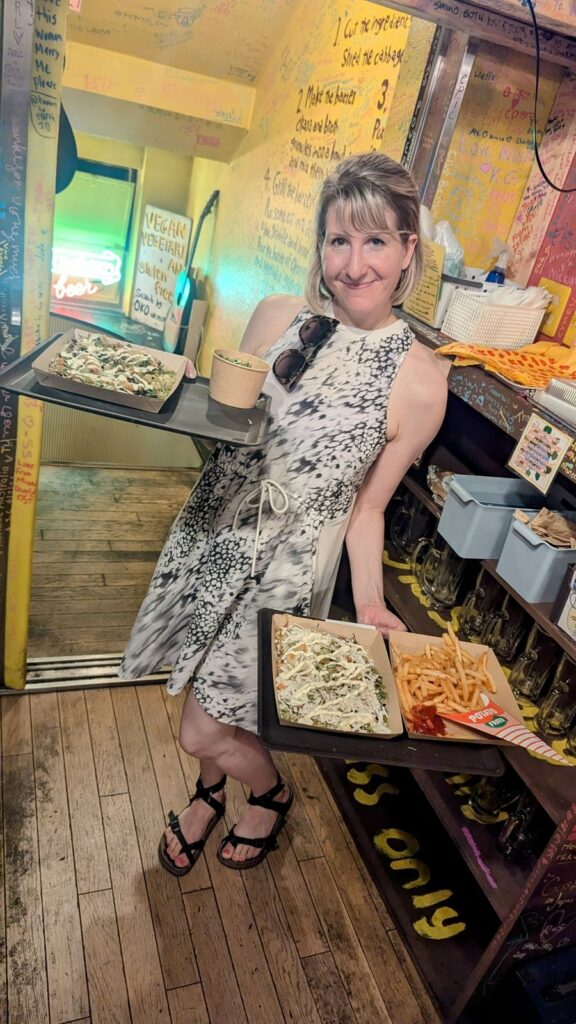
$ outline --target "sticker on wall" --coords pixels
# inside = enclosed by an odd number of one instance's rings
[[[516,473],[543,493],[547,493],[561,465],[563,458],[571,443],[571,437],[536,414],[532,414],[507,464]]]
[[[547,312],[543,320],[540,331],[550,337],[555,337],[556,333],[572,292],[572,289],[568,286],[549,279],[545,277],[541,277],[538,283],[538,287],[545,288],[552,296]]]

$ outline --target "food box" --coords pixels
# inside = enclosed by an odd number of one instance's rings
[[[54,342],[41,352],[31,365],[38,381],[42,386],[85,396],[103,401],[151,412],[159,412],[181,383],[186,365],[185,357],[124,342],[100,331],[87,331],[74,328],[58,337]],[[127,358],[139,354],[149,356],[175,375],[169,391],[161,397],[155,397],[125,392],[82,382],[72,378],[60,375],[50,368],[53,359],[60,354],[69,341],[77,339],[92,339],[99,338],[121,353],[125,348]]]
[[[484,693],[512,716],[522,722],[522,714],[502,669],[493,651],[488,647],[481,644],[458,641],[460,648],[476,661],[486,654],[486,671],[494,685],[495,693],[490,693],[481,686],[481,695]],[[413,728],[401,687],[397,687],[401,710],[409,737],[416,739],[429,739],[477,743],[493,742],[498,743],[506,742],[496,737],[491,741],[489,737],[442,718],[444,732],[439,731],[426,733],[418,732]],[[393,669],[397,674],[400,658],[404,654],[412,655],[424,653],[427,645],[431,648],[442,648],[444,643],[441,637],[394,631],[389,635],[389,645]],[[422,703],[431,704],[433,700],[423,700]]]
[[[402,735],[403,727],[397,691],[391,667],[382,636],[375,627],[329,620],[301,618],[287,614],[274,614],[272,624],[272,664],[274,688],[279,721],[284,725],[303,727],[325,731],[384,737]],[[347,726],[345,722],[340,725],[334,720],[325,724],[304,721],[296,715],[290,718],[286,717],[286,708],[280,699],[282,694],[287,697],[284,689],[277,689],[279,681],[281,685],[283,664],[280,656],[281,630],[293,626],[322,635],[356,641],[382,681],[386,691],[386,701],[387,723],[376,728]],[[307,684],[298,670],[298,686]],[[362,695],[360,691],[356,707],[362,711]],[[351,690],[356,690],[356,683],[350,683]],[[312,663],[315,656],[311,655]]]

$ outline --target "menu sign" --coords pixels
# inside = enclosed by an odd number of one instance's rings
[[[134,319],[158,330],[162,330],[172,303],[177,276],[186,264],[191,228],[191,219],[147,204],[144,212],[130,315]]]

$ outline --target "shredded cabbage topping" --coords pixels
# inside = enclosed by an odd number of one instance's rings
[[[387,691],[383,680],[363,647],[354,639],[347,639],[298,626],[287,626],[274,630],[278,670],[275,681],[276,699],[280,718],[302,725],[321,727],[340,731],[375,733],[387,732]]]
[[[49,364],[49,369],[56,374],[87,384],[119,392],[148,397],[164,399],[169,395],[174,385],[176,374],[150,353],[133,349],[132,345],[116,341],[109,337],[82,331],[76,331]]]

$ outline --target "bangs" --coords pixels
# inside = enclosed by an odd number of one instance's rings
[[[354,230],[363,233],[371,233],[398,232],[397,216],[385,201],[383,196],[351,189],[339,194],[331,205],[336,215],[339,224],[343,230],[351,226]]]

